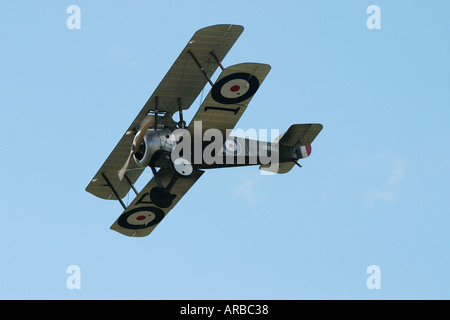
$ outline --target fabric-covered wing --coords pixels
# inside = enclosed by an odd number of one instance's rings
[[[158,111],[166,112],[172,115],[178,110],[178,99],[180,98],[181,105],[183,109],[188,109],[206,84],[207,80],[202,73],[192,56],[193,54],[210,78],[219,66],[211,52],[221,61],[229,51],[243,31],[243,27],[238,25],[216,25],[201,29],[195,33],[181,53],[155,91],[144,106],[143,111],[155,110],[155,97],[158,97]]]
[[[212,128],[221,130],[224,138],[227,139],[226,132],[227,129],[233,129],[240,118],[246,109],[250,101],[271,69],[270,65],[257,63],[241,63],[227,68],[223,70],[218,79],[192,120],[188,128],[191,134],[194,134],[194,121],[201,121],[203,131]]]
[[[222,61],[225,56],[243,31],[243,27],[236,25],[216,25],[201,29],[195,33],[181,53],[157,88],[137,116],[85,190],[102,199],[117,199],[105,180],[104,175],[116,190],[120,198],[124,198],[130,189],[130,185],[126,179],[120,181],[117,174],[128,158],[134,135],[138,131],[140,123],[149,112],[155,110],[155,101],[158,100],[158,111],[165,114],[158,118],[158,124],[173,125],[172,115],[178,110],[178,103],[180,103],[183,109],[188,109],[204,87],[207,81],[191,55],[192,53],[202,65],[207,75],[211,77],[218,67],[216,60]],[[144,170],[131,161],[126,174],[131,183],[135,183]]]
[[[137,196],[111,227],[111,229],[127,236],[136,237],[143,237],[149,235],[160,222],[178,202],[200,177],[205,172],[197,169],[192,176],[188,178],[178,178],[172,188],[170,193],[174,196],[172,205],[167,208],[160,208],[151,202],[149,192],[152,188],[158,186],[154,177]],[[169,182],[173,175],[172,170],[168,168],[161,168],[158,173],[162,183],[165,187]]]

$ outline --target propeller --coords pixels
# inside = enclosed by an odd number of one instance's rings
[[[140,151],[140,147],[144,139],[145,134],[146,134],[148,129],[155,125],[155,116],[153,115],[147,115],[142,121],[140,125],[140,129],[139,130],[135,137],[133,147],[132,145],[131,151],[123,167],[118,171],[119,180],[122,181],[127,170],[129,165],[129,163],[133,155]]]

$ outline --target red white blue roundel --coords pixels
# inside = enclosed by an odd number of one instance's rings
[[[232,155],[237,155],[241,153],[242,149],[242,148],[239,142],[235,139],[229,139],[225,141],[224,146],[225,153]]]
[[[120,216],[118,220],[118,224],[122,227],[129,229],[140,229],[150,227],[155,225],[159,223],[164,217],[164,213],[161,209],[154,207],[139,207],[141,208],[136,208],[124,213]]]
[[[213,87],[211,93],[213,99],[217,102],[224,104],[235,104],[243,101],[249,98],[254,95],[257,90],[259,86],[259,82],[256,77],[248,73],[234,73],[223,78],[216,82]]]

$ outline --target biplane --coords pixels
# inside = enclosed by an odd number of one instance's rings
[[[254,63],[242,63],[223,68],[222,61],[243,31],[243,27],[238,25],[215,25],[198,30],[189,41],[168,72],[126,131],[112,152],[87,186],[86,191],[100,198],[119,201],[124,211],[110,228],[127,236],[143,237],[150,234],[154,229],[203,174],[205,169],[253,165],[259,165],[261,170],[265,170],[275,173],[285,173],[291,170],[298,161],[311,155],[311,144],[322,129],[322,124],[294,124],[283,134],[271,142],[259,141],[245,137],[232,136],[231,132],[247,108],[250,101],[271,69],[268,64]],[[188,109],[209,82],[211,89],[188,126],[183,117],[183,110]],[[135,183],[148,166],[154,176],[140,192],[136,190]],[[132,189],[136,196],[128,206],[122,200]],[[211,78],[219,67],[222,71],[214,83]],[[209,149],[209,158],[201,156]]]

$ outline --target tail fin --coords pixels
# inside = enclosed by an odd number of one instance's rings
[[[286,132],[282,134],[273,141],[274,144],[278,144],[295,149],[298,159],[307,158],[311,153],[311,144],[323,128],[322,124],[295,124],[290,127]],[[272,164],[262,165],[258,168],[261,170],[268,171],[272,173],[277,173],[281,174],[289,172],[295,164],[294,160],[291,162],[284,162],[279,164],[279,166],[274,166],[270,165]]]

